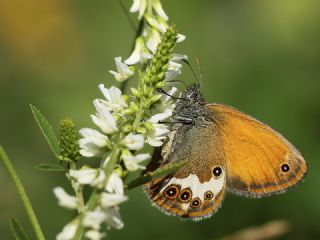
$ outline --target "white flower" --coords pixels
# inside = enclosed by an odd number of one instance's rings
[[[161,4],[160,0],[152,0],[152,5],[157,14],[161,17],[166,21],[168,21],[169,18],[168,17],[164,11]]]
[[[147,0],[134,0],[133,3],[133,4],[130,9],[130,12],[137,12],[139,11],[138,19],[141,19],[145,12],[147,5]]]
[[[155,17],[148,14],[145,14],[145,18],[149,25],[155,28],[162,33],[165,33],[167,28],[168,28],[168,24],[167,23],[163,18],[159,17]]]
[[[104,233],[100,233],[99,231],[95,230],[90,230],[85,233],[85,237],[91,240],[99,240],[106,236],[106,234]]]
[[[125,102],[122,97],[122,93],[120,89],[113,86],[109,89],[105,88],[104,84],[100,84],[99,87],[104,96],[107,100],[108,101],[103,100],[99,100],[108,108],[109,111],[116,111],[116,112],[120,111],[128,106]]]
[[[133,150],[139,150],[143,148],[144,144],[144,136],[141,134],[136,134],[130,133],[124,138],[123,142],[126,146],[128,149]]]
[[[153,0],[149,1],[145,0],[133,0],[133,3],[130,9],[130,12],[139,12],[138,19],[141,19],[143,15],[144,15],[147,8],[147,3],[151,2],[152,6],[157,14],[166,21],[168,20],[168,17],[164,11],[161,4],[160,0]]]
[[[91,117],[93,121],[103,132],[107,134],[111,134],[118,130],[116,125],[116,121],[115,119],[106,106],[97,100],[95,100],[94,103],[95,107],[97,111],[96,115],[91,115]]]
[[[179,61],[186,60],[189,58],[185,55],[177,54],[175,54],[171,59],[169,62],[168,71],[166,73],[166,81],[171,80],[175,78],[179,75],[181,74],[181,72],[182,64],[181,64],[175,61]]]
[[[96,169],[83,167],[82,169],[78,170],[72,170],[72,168],[69,172],[70,177],[74,178],[78,183],[84,185],[88,184],[95,187],[100,188],[104,187],[105,175],[104,171],[101,169]]]
[[[88,227],[96,230],[100,229],[100,225],[106,220],[106,214],[100,209],[98,208],[93,211],[88,211],[84,213],[84,216],[82,224],[86,227]]]
[[[71,209],[76,209],[78,206],[78,201],[76,197],[72,196],[71,196],[67,193],[65,191],[62,187],[55,187],[53,191],[55,195],[58,200],[58,204],[63,207]]]
[[[172,116],[173,111],[171,110],[173,109],[167,108],[164,112],[153,115],[149,120],[150,122],[155,123],[159,123],[157,122],[162,121]]]
[[[120,57],[116,57],[115,60],[116,65],[117,69],[118,72],[112,71],[114,70],[109,70],[109,71],[115,78],[118,82],[122,82],[126,80],[134,74],[134,70],[133,72],[127,64],[121,62],[122,58]]]
[[[123,228],[124,224],[123,223],[119,212],[119,208],[118,207],[115,207],[107,209],[106,214],[106,220],[105,220],[109,227],[116,228],[114,229],[119,229]]]
[[[139,169],[145,169],[145,166],[141,165],[139,165],[139,163],[144,161],[150,158],[151,157],[150,154],[141,154],[135,155],[135,156],[128,151],[123,151],[122,156],[121,156],[127,169],[127,170],[131,171],[135,171]]]
[[[113,172],[109,178],[108,182],[105,189],[107,191],[110,193],[115,193],[123,195],[124,193],[123,181],[122,180],[116,172]]]
[[[186,38],[186,36],[182,34],[177,34],[177,43],[183,42]]]
[[[133,51],[129,57],[125,60],[125,63],[129,65],[133,65],[139,62],[143,62],[144,60],[149,59],[152,57],[145,45],[144,41],[142,37],[138,37],[135,42],[135,47]]]
[[[165,139],[169,132],[170,132],[168,128],[165,124],[155,123],[151,124],[153,125],[154,131],[150,134],[148,135],[147,139],[147,143],[152,146],[154,147],[158,147],[162,145],[163,144],[162,140]]]
[[[162,38],[160,33],[159,32],[159,31],[154,28],[153,27],[148,35],[147,39],[147,43],[146,44],[148,49],[154,54],[156,51],[156,49],[158,45],[161,41]]]
[[[83,156],[87,157],[100,156],[104,153],[104,149],[103,148],[107,146],[108,141],[108,137],[93,129],[87,128],[81,128],[79,132],[82,137],[79,141],[80,150],[80,154]]]
[[[101,205],[103,208],[107,208],[116,206],[123,202],[127,200],[128,198],[127,196],[115,193],[109,193],[103,192],[101,195]]]
[[[116,172],[113,172],[110,177],[107,184],[106,188],[105,188],[107,192],[102,193],[101,198],[101,206],[105,208],[113,207],[127,200],[129,198],[128,197],[124,195],[124,188],[122,179],[120,178]]]
[[[77,223],[73,222],[70,223],[65,226],[64,227],[62,231],[57,235],[56,240],[69,240],[73,239],[73,238],[75,235],[78,225]]]

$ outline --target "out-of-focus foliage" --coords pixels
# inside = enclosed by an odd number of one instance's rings
[[[285,194],[263,199],[247,199],[227,194],[222,209],[210,219],[196,223],[167,216],[151,206],[141,188],[129,192],[130,200],[123,205],[121,210],[125,226],[124,231],[110,231],[110,239],[197,239],[216,239],[250,226],[259,225],[274,219],[286,219],[291,225],[290,232],[282,239],[319,239],[320,197],[319,187],[320,177],[320,129],[319,125],[320,111],[320,17],[318,0],[292,0],[246,1],[226,0],[172,1],[162,0],[163,5],[170,18],[188,38],[176,52],[188,55],[197,71],[197,66],[194,59],[200,59],[203,76],[203,91],[208,101],[225,103],[234,106],[267,123],[282,133],[300,149],[308,162],[309,172],[305,180],[300,186]],[[60,118],[71,116],[79,127],[91,126],[89,114],[93,112],[92,100],[100,94],[97,85],[104,82],[107,86],[116,83],[107,70],[115,68],[113,58],[117,56],[128,57],[134,36],[134,32],[117,1],[9,0],[1,0],[0,5],[0,142],[5,147],[24,183],[48,239],[54,239],[55,234],[60,231],[66,220],[71,218],[71,214],[58,207],[52,192],[54,186],[65,184],[64,176],[58,172],[44,172],[36,170],[34,166],[43,162],[56,161],[31,115],[29,103],[36,105],[57,128]],[[15,216],[31,234],[27,219],[15,189],[4,168],[0,164],[0,239],[11,239],[8,217]],[[180,79],[190,83],[195,81],[186,66]],[[122,0],[128,8],[132,1]]]

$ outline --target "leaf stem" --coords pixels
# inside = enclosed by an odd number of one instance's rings
[[[5,165],[16,187],[20,197],[26,210],[29,220],[33,228],[35,233],[38,240],[45,240],[45,237],[42,231],[30,201],[22,184],[22,183],[13,166],[11,160],[10,160],[2,146],[0,144],[0,157],[2,158]]]

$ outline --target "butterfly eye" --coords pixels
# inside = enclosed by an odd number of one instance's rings
[[[179,196],[179,200],[182,202],[189,202],[192,197],[192,193],[190,189],[183,189],[180,194]]]
[[[221,176],[222,172],[222,168],[219,166],[217,166],[213,168],[213,174],[215,178],[217,178]]]
[[[173,199],[177,197],[179,193],[179,187],[176,185],[171,185],[164,190],[165,197],[169,199]]]
[[[289,164],[287,163],[283,163],[280,168],[282,169],[280,170],[284,173],[288,172],[289,170],[290,172],[290,168],[291,169]]]
[[[198,198],[196,198],[192,200],[190,204],[190,206],[194,208],[198,208],[201,204],[201,200]]]
[[[211,200],[213,197],[213,193],[211,191],[207,191],[204,195],[204,199],[207,200]]]

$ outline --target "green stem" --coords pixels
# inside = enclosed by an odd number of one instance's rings
[[[73,188],[77,199],[78,199],[79,205],[78,212],[81,213],[83,212],[85,207],[84,200],[82,192],[82,188],[78,186],[78,184],[72,179],[71,178],[71,182],[72,188]],[[74,161],[70,161],[70,167],[72,170],[76,170],[76,165]]]
[[[131,48],[131,53],[134,50],[135,46],[135,40],[141,35],[144,28],[143,29],[145,22],[143,18],[139,21],[139,23],[138,28],[137,28],[135,37]],[[121,83],[120,86],[121,91],[124,93],[126,92],[126,90],[129,79],[127,79],[127,80]]]
[[[116,148],[111,155],[108,163],[104,170],[105,172],[106,177],[105,178],[105,184],[107,184],[109,179],[120,156],[121,150],[121,148],[120,147],[116,147]],[[96,206],[99,199],[99,192],[96,190],[94,190],[90,196],[87,206],[87,211],[92,211]],[[84,230],[83,225],[82,227],[83,213],[81,213],[78,218],[79,220],[79,224],[75,235],[73,239],[74,240],[80,240],[82,237]]]
[[[20,179],[17,174],[10,160],[2,146],[0,144],[0,155],[3,160],[6,167],[16,187],[20,197],[27,212],[28,217],[31,224],[38,240],[45,240],[45,237],[42,231],[39,223],[33,209],[30,201],[22,184]]]

